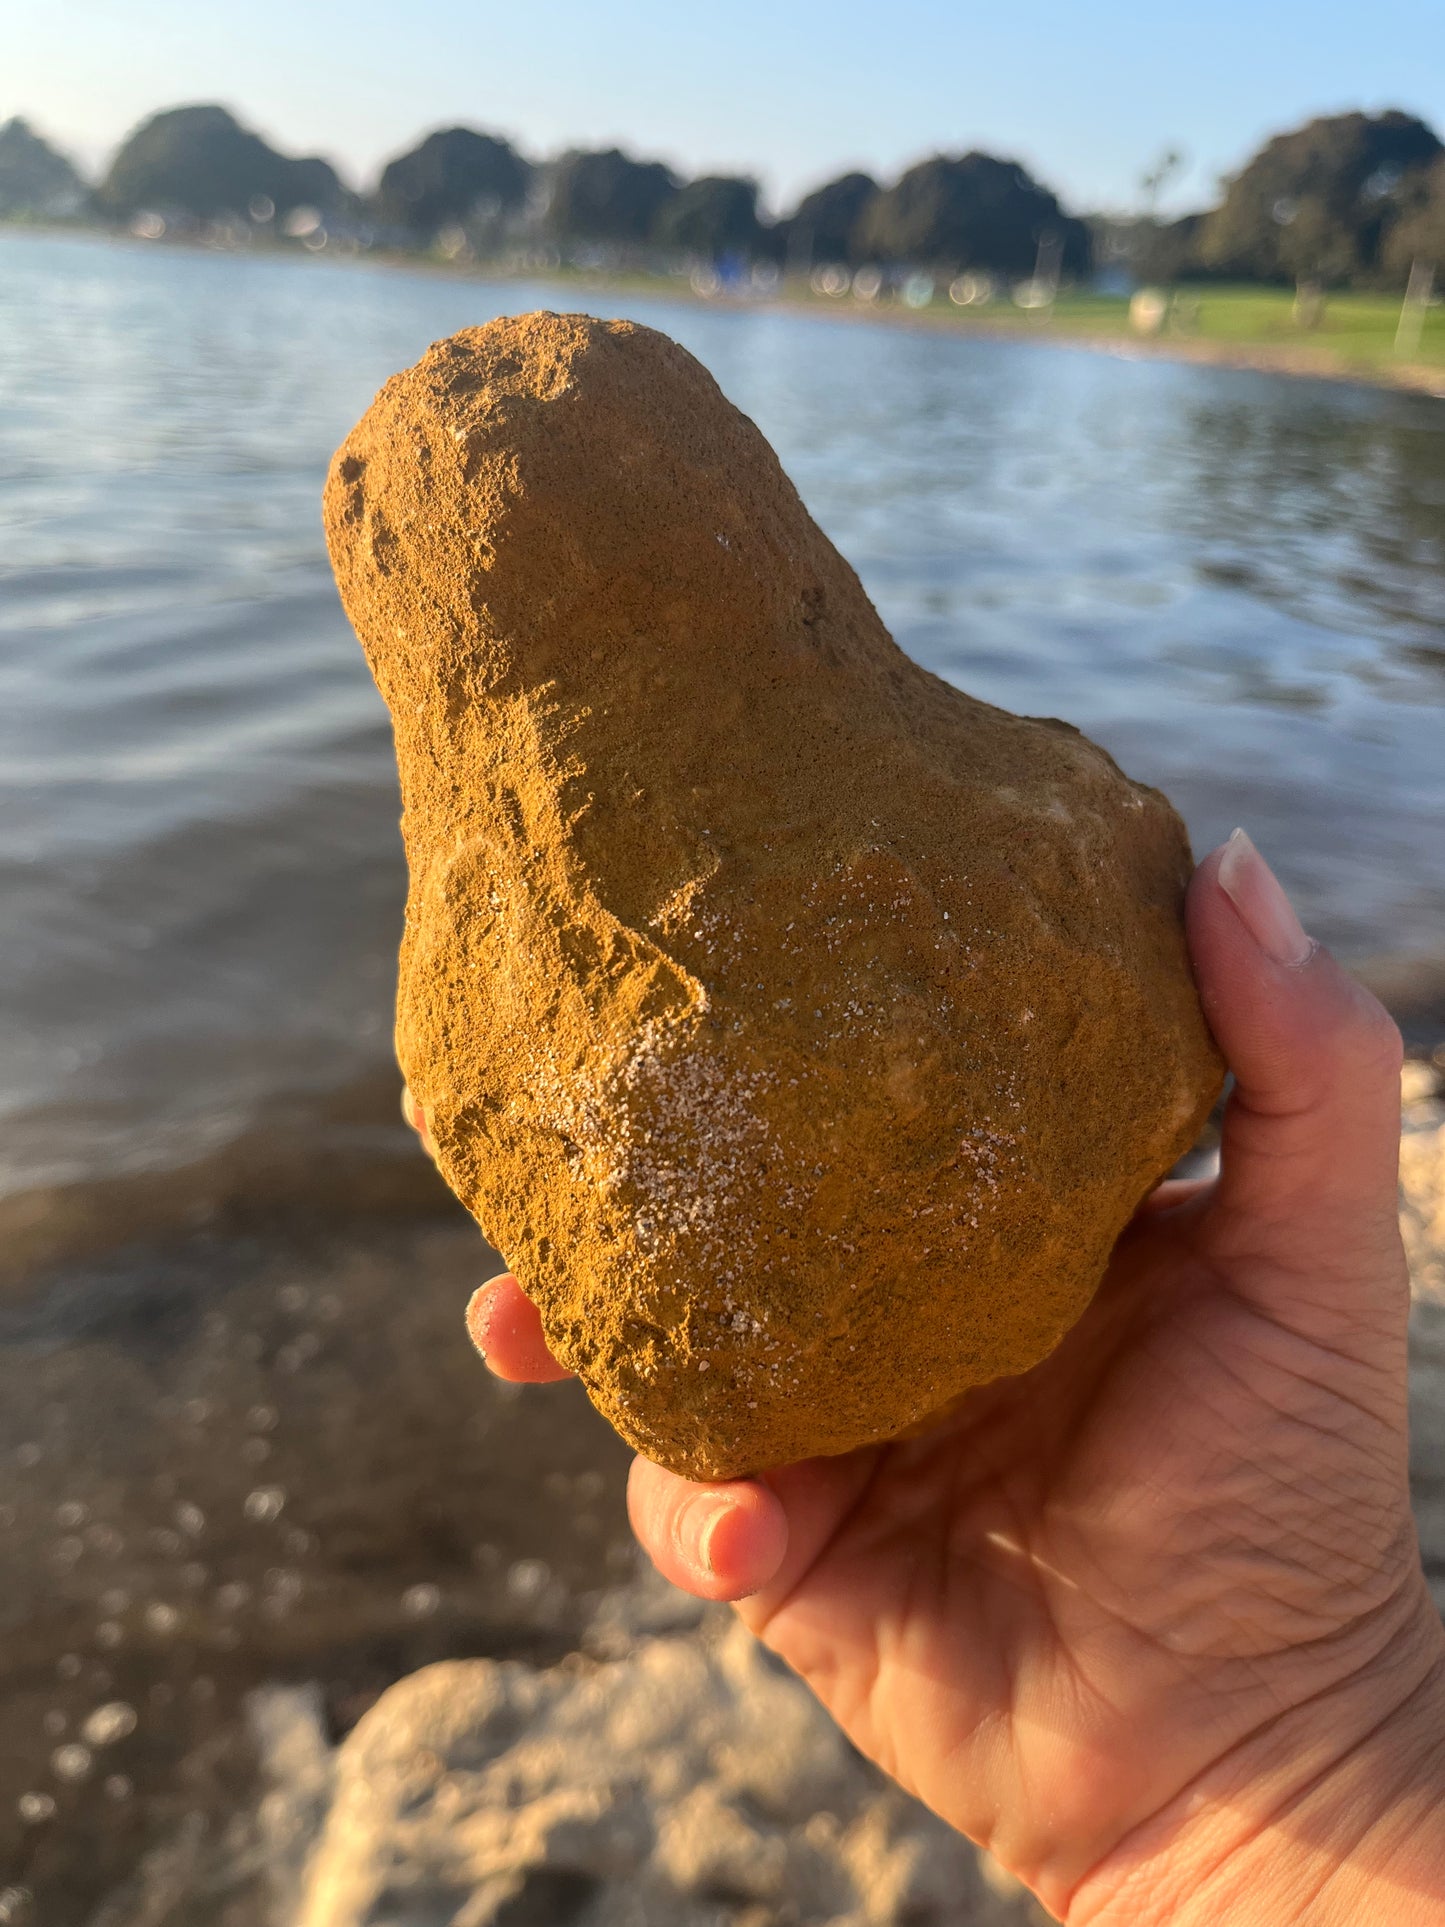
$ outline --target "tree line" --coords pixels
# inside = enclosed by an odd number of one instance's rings
[[[1426,122],[1394,109],[1374,116],[1358,112],[1320,118],[1271,138],[1227,184],[1218,205],[1167,224],[1149,223],[1137,250],[1138,267],[1152,278],[1166,281],[1215,279],[1282,284],[1317,283],[1323,287],[1399,288],[1407,282],[1413,264],[1445,267],[1445,147]]]
[[[98,183],[86,185],[67,161],[19,120],[0,128],[0,216],[62,212],[116,223],[159,222],[163,228],[223,224],[305,237],[321,233],[382,246],[490,255],[543,241],[567,259],[646,265],[660,255],[797,268],[864,265],[1028,277],[1045,258],[1054,278],[1082,279],[1103,251],[1123,256],[1138,275],[1168,281],[1210,278],[1383,287],[1402,285],[1415,261],[1445,263],[1445,148],[1425,122],[1397,110],[1324,117],[1270,139],[1223,187],[1217,205],[1177,220],[1090,221],[1070,212],[1017,161],[977,152],[927,157],[887,184],[856,170],[825,182],[778,220],[764,218],[752,178],[714,174],[687,181],[666,165],[620,152],[573,150],[538,165],[498,135],[463,126],[440,129],[386,163],[369,193],[354,193],[324,159],[284,156],[220,106],[196,104],[155,113],[126,137]]]

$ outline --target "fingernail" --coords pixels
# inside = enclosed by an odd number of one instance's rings
[[[430,1154],[432,1149],[424,1110],[412,1095],[408,1086],[403,1083],[402,1092],[402,1113],[406,1122],[416,1133],[424,1149]]]
[[[1259,947],[1277,963],[1294,968],[1304,963],[1314,951],[1314,942],[1305,932],[1285,892],[1247,833],[1236,827],[1224,846],[1217,873],[1219,883]]]
[[[712,1556],[712,1542],[719,1526],[732,1507],[726,1499],[708,1495],[697,1498],[688,1506],[681,1521],[679,1534],[684,1555],[695,1568],[710,1575],[715,1571]]]

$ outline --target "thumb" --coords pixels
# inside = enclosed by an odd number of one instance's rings
[[[1220,1178],[1209,1209],[1210,1240],[1220,1256],[1253,1261],[1248,1276],[1291,1280],[1289,1290],[1358,1314],[1361,1279],[1377,1278],[1397,1287],[1401,1268],[1397,1208],[1401,1039],[1381,1004],[1306,935],[1284,891],[1245,832],[1238,830],[1203,862],[1191,883],[1185,911],[1189,943],[1204,1010],[1235,1079],[1224,1117]]]

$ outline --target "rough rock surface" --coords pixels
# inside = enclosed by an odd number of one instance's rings
[[[398,1005],[398,1054],[447,1178],[541,1308],[550,1343],[621,1432],[649,1456],[696,1476],[725,1476],[898,1433],[977,1383],[1025,1369],[1050,1350],[1089,1300],[1116,1235],[1142,1195],[1191,1142],[1221,1077],[1187,969],[1179,914],[1189,846],[1171,807],[1065,723],[1018,718],[970,699],[915,665],[891,642],[853,573],[812,522],[761,435],[682,348],[634,324],[538,314],[453,336],[387,385],[334,460],[325,499],[328,540],[344,602],[394,717],[411,879]]]
[[[860,1759],[810,1694],[725,1613],[683,1605],[684,1625],[638,1640],[610,1662],[582,1656],[546,1671],[513,1662],[469,1661],[432,1666],[391,1688],[333,1755],[325,1745],[315,1704],[302,1689],[274,1689],[254,1701],[255,1728],[276,1785],[262,1812],[277,1915],[297,1927],[734,1927],[1014,1927],[1046,1918],[1009,1878]],[[658,1581],[637,1596],[654,1611]]]

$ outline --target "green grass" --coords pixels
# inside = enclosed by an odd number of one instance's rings
[[[866,305],[850,297],[815,296],[805,278],[788,276],[776,297],[791,305],[859,320],[898,321],[960,333],[1115,345],[1134,340],[1143,350],[1206,360],[1216,358],[1289,373],[1313,373],[1401,383],[1445,395],[1445,339],[1445,303],[1427,311],[1418,348],[1401,355],[1394,346],[1402,308],[1400,294],[1329,292],[1313,327],[1300,327],[1291,290],[1247,285],[1191,284],[1174,289],[1175,305],[1159,334],[1141,337],[1130,327],[1129,298],[1066,290],[1048,310],[1020,310],[1006,295],[980,308],[962,308],[949,301],[944,281],[929,306],[913,310],[894,297]],[[691,298],[687,279],[680,275],[565,268],[547,270],[542,278],[571,283],[586,289]]]
[[[1233,353],[1267,364],[1307,365],[1387,375],[1404,367],[1445,368],[1445,306],[1427,312],[1419,348],[1401,356],[1394,349],[1402,302],[1397,295],[1345,292],[1327,294],[1315,327],[1304,328],[1295,319],[1293,294],[1285,289],[1205,285],[1179,289],[1175,308],[1159,335],[1137,338],[1158,348]],[[1128,298],[1065,292],[1049,311],[1024,311],[1002,298],[982,308],[958,309],[942,295],[922,310],[890,310],[961,330],[1083,340],[1118,340],[1131,338]],[[788,293],[820,308],[852,306],[847,298],[831,300],[790,284]]]

